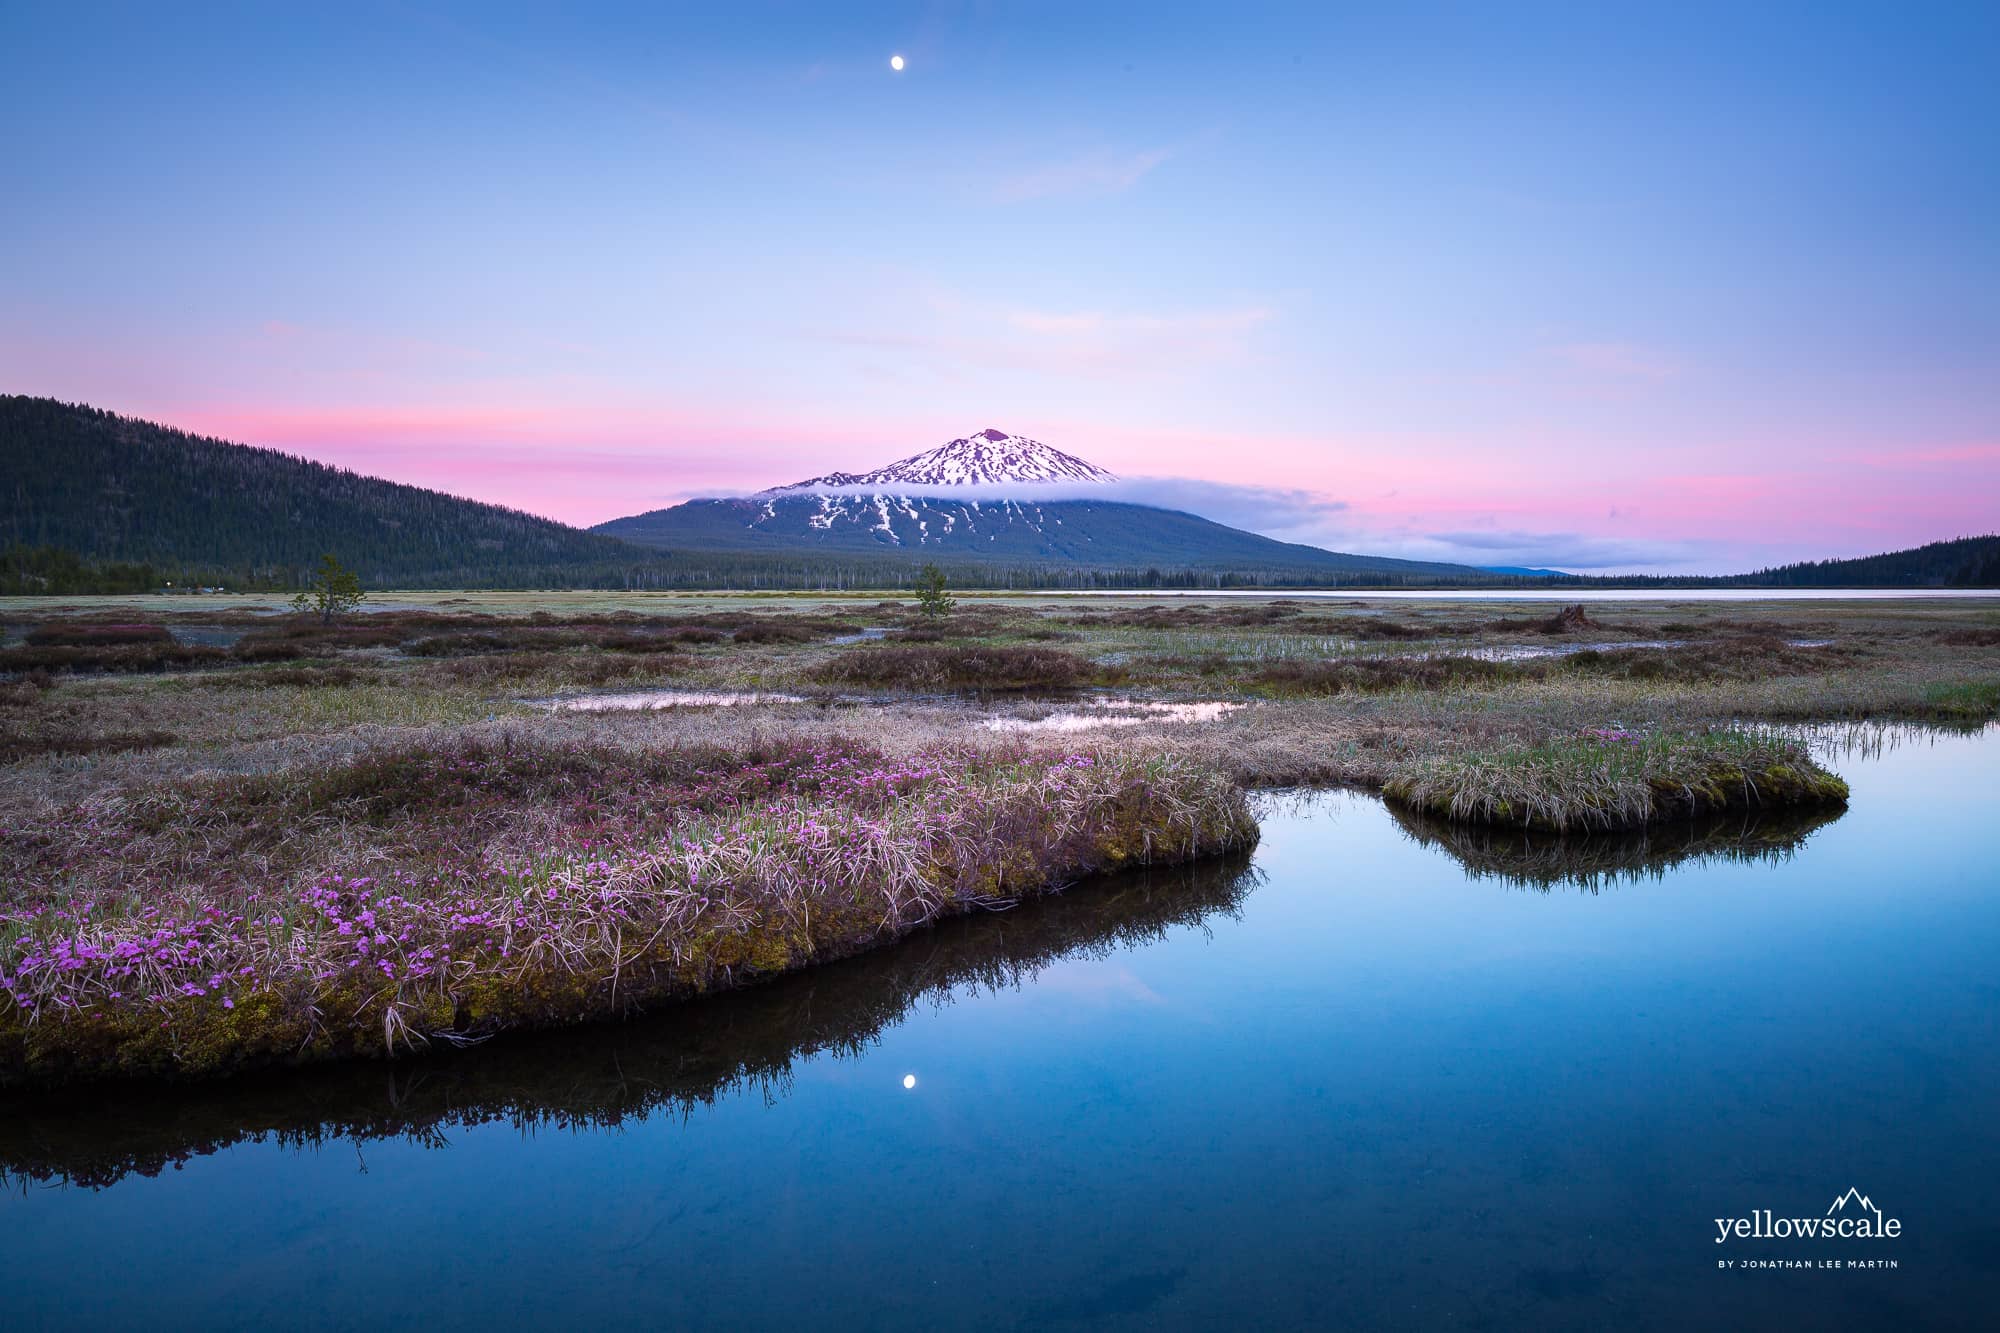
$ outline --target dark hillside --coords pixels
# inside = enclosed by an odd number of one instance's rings
[[[575,570],[656,565],[657,555],[546,519],[421,488],[364,476],[282,453],[195,435],[79,405],[23,396],[0,396],[0,546],[63,549],[94,563],[120,563],[280,584],[333,550],[371,586],[507,585]]]
[[[1752,586],[1815,587],[1956,587],[1979,588],[2000,587],[2000,534],[1936,542],[1915,548],[1860,558],[1804,562],[1737,577],[1729,581]]]

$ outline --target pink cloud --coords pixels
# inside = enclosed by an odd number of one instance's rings
[[[724,493],[760,476],[757,485],[776,484],[806,471],[822,470],[821,459],[894,452],[876,429],[773,417],[757,420],[668,406],[464,403],[309,406],[181,403],[153,408],[125,407],[128,412],[234,441],[280,449],[337,466],[587,525],[704,493]]]

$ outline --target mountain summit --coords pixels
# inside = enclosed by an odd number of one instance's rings
[[[989,427],[866,473],[837,472],[761,492],[760,496],[818,492],[836,489],[1042,484],[1069,482],[1108,483],[1117,480],[1113,474],[1082,459],[1032,439]]]

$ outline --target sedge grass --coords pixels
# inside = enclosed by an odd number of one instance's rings
[[[107,1074],[191,1075],[480,1039],[496,1032],[615,1016],[661,1001],[722,990],[881,944],[941,918],[1054,890],[1084,875],[1123,866],[1173,863],[1249,845],[1256,833],[1240,791],[1219,774],[1172,757],[1017,749],[888,757],[862,750],[636,753],[524,744],[377,751],[315,771],[208,781],[66,809],[6,836],[8,899],[0,910],[0,1078],[34,1082]]]
[[[1726,729],[1645,734],[1605,728],[1531,745],[1468,751],[1410,762],[1382,790],[1390,800],[1447,820],[1558,832],[1631,829],[1670,820],[1701,818],[1735,810],[1844,805],[1848,792],[1845,782],[1815,763],[1804,746],[1783,736]]]

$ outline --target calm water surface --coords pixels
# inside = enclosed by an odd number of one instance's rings
[[[2000,736],[1901,736],[1879,753],[1834,753],[1855,788],[1852,810],[1832,822],[1742,824],[1564,848],[1406,824],[1364,796],[1270,801],[1255,860],[1082,887],[1060,900],[954,924],[873,956],[639,1024],[504,1043],[431,1065],[342,1069],[180,1093],[121,1091],[86,1104],[0,1103],[0,1290],[6,1328],[72,1326],[1128,1328],[1287,1327],[1975,1327],[1990,1318],[2000,1252],[1993,1197],[2000,1174],[2000,885],[1990,847],[2000,790]],[[1895,1241],[1714,1241],[1718,1216],[1819,1216],[1852,1185],[1904,1226]],[[1895,1270],[1718,1270],[1719,1259],[1893,1258]]]

